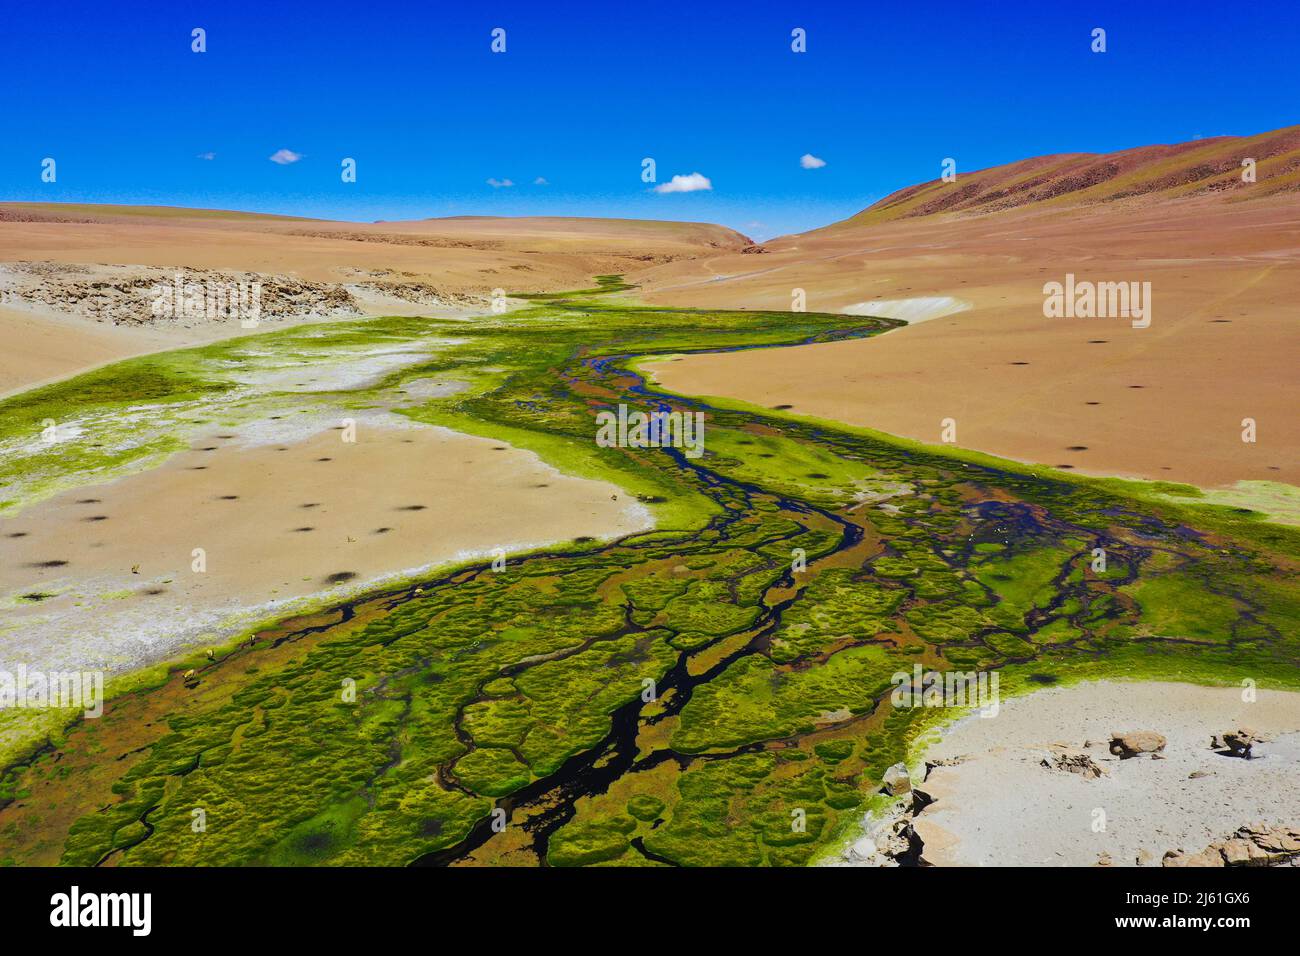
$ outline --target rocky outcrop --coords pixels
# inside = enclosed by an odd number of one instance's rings
[[[1216,842],[1196,853],[1186,853],[1182,850],[1170,850],[1165,855],[1161,865],[1168,867],[1202,867],[1294,865],[1300,858],[1300,827],[1277,826],[1271,827],[1261,824],[1240,827],[1230,838]]]
[[[1164,750],[1167,742],[1165,737],[1157,732],[1146,730],[1111,733],[1108,747],[1111,753],[1123,759],[1128,759],[1144,753],[1158,753]]]
[[[1075,773],[1089,779],[1096,779],[1108,773],[1106,769],[1095,762],[1091,756],[1083,751],[1066,748],[1058,748],[1050,751],[1040,760],[1040,765],[1049,769]]]
[[[1266,742],[1271,738],[1248,727],[1243,726],[1211,739],[1211,747],[1216,750],[1226,751],[1233,756],[1250,759],[1252,755],[1252,749],[1255,744]]]
[[[487,305],[484,297],[458,293],[411,281],[367,281],[349,284],[305,281],[292,276],[202,269],[36,262],[12,262],[0,266],[0,303],[10,308],[48,310],[113,324],[191,327],[235,320],[257,319],[248,329],[266,321],[320,317],[352,317],[383,312],[383,302],[461,308]]]
[[[910,775],[905,765],[901,762],[895,764],[888,769],[882,777],[883,791],[891,796],[900,796],[911,792],[912,786]]]

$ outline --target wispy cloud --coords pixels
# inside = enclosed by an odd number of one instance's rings
[[[533,182],[534,185],[543,186],[549,185],[548,180],[543,177],[539,176]]]
[[[214,160],[216,155],[215,152],[208,151],[198,154],[196,158],[209,161]]]
[[[301,159],[302,155],[288,149],[283,148],[278,150],[269,157],[270,161],[282,165],[286,165],[294,163]]]
[[[509,179],[503,179],[499,180],[495,178],[490,178],[486,180],[487,184],[494,188],[513,187],[515,184]]]
[[[674,175],[669,182],[660,184],[654,187],[654,191],[662,194],[691,192],[712,189],[711,181],[706,177],[696,171],[688,175]]]
[[[822,159],[815,156],[809,153],[805,153],[800,159],[800,164],[803,169],[817,169],[826,166],[826,162]]]

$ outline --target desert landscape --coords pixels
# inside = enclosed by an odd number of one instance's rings
[[[441,867],[1287,868],[1300,862],[1300,431],[1295,412],[1300,329],[1300,126],[1082,152],[1022,152],[1015,134],[986,169],[934,162],[936,176],[864,201],[811,229],[721,225],[771,213],[810,222],[817,185],[854,161],[872,186],[915,166],[881,148],[832,159],[795,151],[772,173],[764,137],[747,141],[727,205],[701,206],[716,184],[684,157],[630,140],[683,101],[644,103],[621,128],[592,100],[604,136],[539,137],[514,101],[458,91],[438,103],[439,144],[375,162],[377,192],[338,201],[357,160],[284,147],[231,161],[200,145],[183,177],[212,201],[151,202],[170,188],[10,190],[0,205],[0,850],[4,867]],[[399,188],[410,155],[455,166],[488,139],[469,116],[443,120],[463,99],[501,124],[512,155],[465,195],[461,169]],[[638,192],[622,197],[598,176],[548,197],[582,144],[617,150]],[[711,141],[732,117],[720,107],[674,142]],[[1109,132],[1052,131],[1051,143],[1114,142]],[[769,71],[766,97],[813,80]],[[424,214],[458,206],[527,214]]]
[[[1242,498],[1269,492],[1255,483],[1300,484],[1300,433],[1289,392],[1275,384],[1289,379],[1300,336],[1291,308],[1300,246],[1300,131],[1293,127],[1266,134],[1135,149],[1106,156],[1046,156],[901,191],[842,223],[763,244],[763,256],[715,255],[653,267],[637,277],[649,301],[711,307],[790,308],[792,289],[804,289],[808,309],[855,314],[898,314],[919,326],[883,339],[805,349],[696,357],[657,372],[666,387],[772,405],[790,404],[799,410],[937,444],[945,418],[956,419],[957,445],[1090,474],[1130,477],[1237,489]],[[1096,281],[1150,281],[1153,313],[1148,328],[1133,328],[1125,318],[1045,318],[1043,283],[1064,280],[1067,272]],[[1243,446],[1240,421],[1249,416],[1259,424],[1259,442]],[[1242,183],[1242,160],[1257,161],[1257,181]]]
[[[1294,859],[1296,807],[1275,795],[1299,790],[1300,697],[1264,690],[1265,710],[1241,704],[1238,692],[1155,680],[1282,677],[1269,663],[1294,641],[1295,430],[1286,283],[1296,278],[1293,131],[1102,157],[1050,157],[900,192],[841,224],[760,244],[726,228],[693,223],[475,218],[357,224],[178,209],[8,204],[0,208],[7,416],[1,646],[6,667],[107,674],[106,723],[4,714],[10,796],[11,862],[389,861],[394,839],[438,863],[711,863],[1171,865]],[[511,565],[501,633],[511,633],[513,608],[547,607],[550,581],[573,580],[585,628],[553,616],[504,661],[473,669],[455,723],[477,728],[460,758],[435,736],[420,748],[451,786],[425,812],[444,824],[417,838],[393,810],[343,830],[308,787],[279,812],[290,834],[274,848],[165,839],[155,805],[148,841],[122,836],[167,764],[145,713],[206,712],[243,727],[244,685],[269,664],[280,686],[303,661],[278,648],[304,642],[317,683],[342,648],[389,633],[408,608],[478,594]],[[702,464],[616,448],[617,462],[580,453],[583,412],[651,394],[706,410],[710,431]],[[872,683],[914,660],[939,669],[996,669],[1010,685],[1000,720],[880,707]],[[1060,272],[1151,281],[1151,325],[1137,329],[1123,317],[1046,319],[1042,284]],[[709,766],[770,779],[731,811],[754,821],[720,842],[686,794],[736,786]],[[86,776],[53,823],[28,815],[34,794],[57,781],[26,753],[47,734]],[[790,784],[822,791],[812,833],[772,843],[770,815]],[[566,710],[546,687],[616,666],[626,670],[596,712]],[[1113,757],[1097,716],[1155,730],[1157,767]],[[181,309],[187,289],[256,287],[260,295],[252,327],[227,308]],[[598,326],[607,341],[633,343],[646,384],[581,346]],[[479,800],[509,795],[520,828],[485,841]],[[1254,761],[1217,757],[1208,738],[1245,727],[1261,741]],[[139,755],[105,778],[87,749],[92,730]],[[140,797],[91,814],[100,786],[127,770]],[[305,753],[289,734],[337,720],[323,713],[280,726],[272,756]],[[713,754],[742,746],[729,761],[669,771],[653,754]],[[1238,154],[1260,155],[1258,194],[1235,184]],[[776,510],[752,527],[719,518],[742,501]],[[357,673],[378,707],[391,665],[374,662]],[[1123,814],[1109,832],[1079,808],[1090,794]],[[646,669],[667,686],[660,704],[635,696]],[[563,411],[547,363],[573,363]],[[225,814],[249,778],[203,799]],[[522,719],[559,736],[548,745],[508,726]],[[616,784],[582,761],[586,751],[621,769]],[[1260,421],[1261,442],[1242,447],[1240,419]],[[915,536],[936,540],[940,561],[902,544]],[[294,786],[261,758],[245,770]],[[449,618],[428,635],[438,647],[458,632]],[[1180,522],[1210,523],[1212,535],[1181,536]],[[959,428],[954,450],[939,439],[943,418]],[[1266,559],[1274,585],[1242,572]],[[788,669],[765,703],[747,698]],[[628,738],[618,729],[629,706],[640,713]],[[790,778],[787,751],[813,763]],[[174,288],[173,311],[149,306]],[[1095,563],[1099,543],[1119,570]]]

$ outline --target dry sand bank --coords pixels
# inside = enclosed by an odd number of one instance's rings
[[[1228,205],[1200,198],[1153,206],[1015,211],[976,218],[931,217],[856,228],[839,226],[769,242],[767,255],[719,254],[650,268],[636,276],[648,301],[682,306],[789,309],[793,288],[805,289],[808,310],[855,312],[861,302],[953,297],[972,307],[870,340],[697,356],[659,367],[659,380],[676,392],[737,398],[764,406],[791,404],[795,410],[937,444],[943,418],[956,419],[957,444],[1018,460],[1072,468],[1083,473],[1186,482],[1207,487],[1257,480],[1300,484],[1300,420],[1293,414],[1300,332],[1292,304],[1300,292],[1300,197],[1290,194]],[[1044,318],[1042,286],[1048,280],[1063,281],[1068,271],[1082,279],[1151,281],[1151,327],[1135,330],[1125,318]],[[1242,419],[1257,421],[1258,442],[1242,442]]]
[[[1294,826],[1300,823],[1300,693],[1260,690],[1254,703],[1243,702],[1241,687],[1207,687],[1176,683],[1100,681],[1048,689],[1003,701],[997,717],[969,716],[952,725],[924,755],[926,762],[954,761],[953,765],[933,767],[923,783],[915,784],[936,800],[915,816],[914,828],[924,843],[923,860],[938,865],[1159,865],[1168,850],[1196,853],[1245,825]],[[1121,760],[1106,749],[1111,733],[1150,729],[1168,738],[1160,760],[1145,754]],[[1211,737],[1244,725],[1273,737],[1271,742],[1257,745],[1250,761],[1211,750]],[[1084,752],[1105,772],[1096,778],[1041,765],[1044,759],[1062,747]]]
[[[41,314],[0,307],[0,339],[5,343],[0,352],[0,397],[73,375],[106,364],[133,356],[180,346],[175,337],[163,331],[144,328],[127,329],[96,325],[76,318]]]
[[[0,635],[0,668],[23,662],[40,668],[129,670],[217,636],[253,618],[291,611],[296,599],[328,591],[337,594],[501,548],[509,552],[582,536],[609,538],[650,527],[649,512],[609,484],[564,476],[530,453],[490,440],[414,424],[397,415],[357,415],[356,443],[345,443],[335,421],[302,439],[303,422],[285,426],[281,435],[273,422],[205,433],[161,467],[104,484],[80,487],[0,520],[4,546],[0,572],[0,601],[7,605]],[[206,572],[192,571],[193,549],[205,549]]]

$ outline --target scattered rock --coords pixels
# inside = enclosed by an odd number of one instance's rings
[[[884,792],[891,796],[899,796],[910,792],[912,788],[910,775],[905,765],[899,762],[890,767],[883,776],[882,780]]]
[[[878,822],[862,837],[853,843],[842,855],[846,862],[857,865],[896,866],[905,863],[915,863],[919,857],[922,844],[913,827],[911,811],[900,805],[899,811]]]
[[[1144,730],[1110,734],[1109,749],[1112,754],[1118,756],[1122,759],[1127,759],[1143,753],[1154,753],[1163,751],[1167,742],[1164,736],[1154,731]]]
[[[1186,854],[1180,850],[1171,850],[1165,854],[1162,865],[1172,867],[1272,866],[1289,863],[1300,858],[1300,827],[1277,826],[1271,827],[1261,824],[1240,827],[1234,835],[1224,840],[1215,842],[1197,854]]]
[[[1088,779],[1095,779],[1107,774],[1107,770],[1095,762],[1090,755],[1079,750],[1065,748],[1050,752],[1040,760],[1040,765],[1048,769],[1059,770],[1076,773]]]
[[[1162,861],[1162,866],[1182,868],[1191,867],[1221,867],[1225,866],[1222,856],[1216,851],[1207,849],[1197,854],[1186,854],[1180,850],[1166,852]]]
[[[1250,759],[1252,755],[1252,749],[1255,744],[1265,742],[1269,739],[1266,735],[1260,733],[1248,727],[1243,726],[1234,730],[1224,733],[1221,738],[1220,749],[1226,749],[1234,756]],[[1220,738],[1215,738],[1217,742]]]

